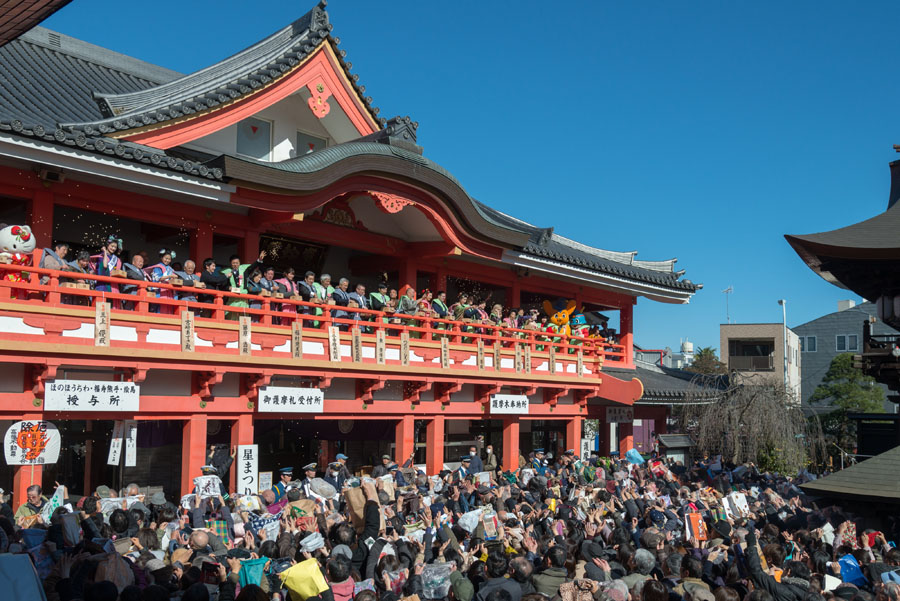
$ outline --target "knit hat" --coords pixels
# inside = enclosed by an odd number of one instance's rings
[[[465,577],[458,571],[453,571],[450,575],[451,590],[453,590],[454,598],[458,601],[472,601],[474,594],[474,587],[471,581]],[[624,597],[623,599],[618,601],[625,601]]]
[[[349,546],[341,544],[336,546],[333,548],[330,556],[333,558],[338,557],[343,557],[349,560],[352,560],[353,553]]]

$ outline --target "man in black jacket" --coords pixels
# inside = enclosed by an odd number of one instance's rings
[[[756,587],[767,591],[777,601],[801,601],[808,593],[810,573],[808,568],[801,562],[790,562],[787,569],[784,573],[780,582],[773,576],[762,570],[757,544],[757,537],[755,524],[751,519],[747,526],[749,531],[746,537],[747,547],[746,551],[747,565],[751,579]]]

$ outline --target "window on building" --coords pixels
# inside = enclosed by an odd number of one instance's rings
[[[806,341],[804,349],[805,352],[817,352],[817,336],[806,336]]]
[[[847,351],[858,351],[858,335],[848,335],[848,346]]]
[[[847,336],[843,335],[837,335],[836,338],[836,352],[847,352]]]
[[[261,160],[270,160],[272,145],[272,122],[252,117],[237,123],[237,142],[236,149],[238,154],[248,157]]]
[[[799,347],[801,352],[805,352],[805,338],[803,337],[799,337]]]
[[[327,145],[327,140],[323,138],[318,137],[302,132],[297,132],[296,149],[295,153],[297,157],[324,149]]]

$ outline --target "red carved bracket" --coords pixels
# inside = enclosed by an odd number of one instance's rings
[[[224,371],[214,371],[212,372],[194,372],[192,378],[192,393],[197,395],[203,399],[208,398],[212,396],[212,387],[222,382],[224,375]]]
[[[328,375],[326,376],[321,376],[319,379],[319,383],[318,388],[323,390],[328,388],[332,385],[333,376]]]
[[[475,389],[475,401],[484,404],[490,403],[490,395],[497,394],[502,390],[502,384],[478,384]]]
[[[330,106],[327,100],[333,95],[324,79],[320,75],[306,86],[311,95],[308,101],[308,105],[310,109],[317,118],[321,119],[327,115],[330,111]]]
[[[224,348],[229,343],[238,341],[239,336],[237,332],[215,330],[211,330],[196,328],[195,333],[198,339],[213,343],[214,347]]]
[[[569,392],[569,388],[544,388],[544,400],[546,404],[552,407],[557,406],[559,399],[564,396]]]
[[[258,374],[245,374],[243,378],[244,382],[244,386],[248,399],[252,400],[258,397],[259,391],[260,388],[268,386],[274,373],[270,371],[266,371]]]
[[[36,397],[44,394],[46,381],[55,380],[60,363],[49,363],[42,365],[35,365],[31,367],[32,385],[32,390]]]
[[[141,367],[130,367],[126,370],[130,377],[132,382],[139,384],[145,381],[147,375],[148,369]]]
[[[421,394],[431,389],[433,384],[430,382],[419,382],[409,381],[404,384],[404,400],[408,401],[411,403],[416,403],[420,402]]]
[[[377,207],[383,212],[389,214],[394,214],[398,213],[407,206],[412,206],[416,204],[415,202],[397,194],[370,191],[368,194],[374,200]]]
[[[358,379],[356,385],[357,397],[365,403],[369,403],[373,401],[373,393],[384,388],[387,381],[385,378],[378,378],[376,379]]]
[[[529,396],[533,395],[537,393],[537,386],[535,385],[526,386],[518,387],[518,394]]]
[[[451,395],[459,392],[463,386],[463,382],[439,382],[434,384],[435,392],[435,400],[443,404],[449,404]]]
[[[587,400],[592,397],[597,395],[596,391],[585,389],[579,389],[574,392],[574,398],[575,404],[583,407],[587,405]]]
[[[71,331],[78,330],[81,326],[83,322],[77,319],[73,319],[56,317],[38,316],[24,316],[23,321],[25,325],[43,330],[45,336],[61,336],[64,331]]]
[[[259,344],[262,350],[267,352],[272,351],[275,347],[280,346],[289,341],[289,337],[278,335],[251,333],[251,339],[252,343]]]

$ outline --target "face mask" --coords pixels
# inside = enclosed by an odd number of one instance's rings
[[[473,456],[473,458],[476,454],[476,452],[472,451],[474,452],[470,452],[470,456]]]

